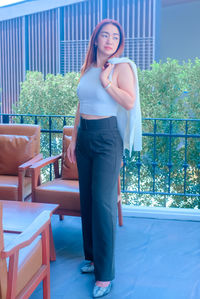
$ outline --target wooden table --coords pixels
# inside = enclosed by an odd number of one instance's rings
[[[51,211],[51,217],[53,213],[56,209],[57,209],[59,205],[55,204],[37,203],[30,202],[12,201],[8,200],[10,201],[0,200],[3,205],[3,230],[6,232],[22,233],[35,219],[39,214],[45,210],[47,210]],[[50,227],[50,257],[51,261],[52,261],[56,260],[56,256],[54,243],[53,238],[51,224]]]

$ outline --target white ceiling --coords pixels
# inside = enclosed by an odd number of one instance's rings
[[[24,1],[25,0],[1,0],[0,3],[0,7],[1,7],[13,4]]]

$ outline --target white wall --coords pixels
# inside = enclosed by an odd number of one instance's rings
[[[174,5],[166,7],[162,7],[161,14],[161,20],[160,53],[160,59],[165,61],[167,57],[178,59],[180,62],[184,60],[193,59],[196,57],[200,57],[200,1],[191,1],[190,3],[186,3],[179,5]]]

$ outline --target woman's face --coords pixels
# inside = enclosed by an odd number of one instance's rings
[[[107,57],[108,57],[115,53],[118,47],[120,40],[120,34],[118,29],[115,25],[111,24],[108,24],[104,25],[98,35],[97,41],[96,43],[97,47],[97,51]]]

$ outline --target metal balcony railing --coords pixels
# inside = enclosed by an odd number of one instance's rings
[[[196,207],[200,208],[200,181],[199,177],[200,171],[200,120],[196,119],[180,119],[158,118],[143,118],[143,150],[140,152],[133,152],[131,158],[127,152],[123,158],[123,166],[121,172],[121,183],[123,196],[126,203],[139,205],[175,206],[176,207]],[[62,149],[62,130],[64,125],[73,125],[74,120],[74,116],[46,115],[30,115],[8,114],[0,114],[0,122],[5,123],[18,123],[39,124],[41,127],[41,150],[45,157],[61,153]]]

